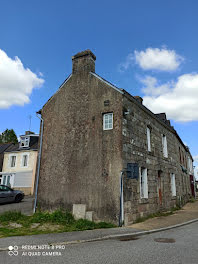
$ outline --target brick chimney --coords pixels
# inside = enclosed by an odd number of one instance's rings
[[[36,134],[34,132],[30,131],[25,131],[25,135],[27,135]]]
[[[139,103],[143,104],[143,98],[139,96],[134,96],[134,97]]]
[[[95,63],[96,57],[89,49],[78,53],[72,57],[72,72],[73,74],[77,73],[88,72],[95,72]]]

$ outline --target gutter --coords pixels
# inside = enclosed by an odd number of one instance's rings
[[[44,119],[40,116],[39,117],[39,113],[41,116],[41,110],[37,112],[36,113],[37,117],[40,119],[41,123],[41,130],[40,143],[38,155],[38,159],[37,174],[36,180],[35,197],[33,211],[33,213],[35,213],[37,205],[38,188],[39,179],[40,171],[41,155],[42,150],[43,136]]]

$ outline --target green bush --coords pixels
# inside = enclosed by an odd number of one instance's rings
[[[189,201],[190,203],[194,203],[196,201],[194,197],[192,197]]]
[[[104,222],[100,222],[96,224],[96,228],[100,229],[101,228],[112,228],[117,226],[111,223]]]
[[[93,222],[85,219],[80,219],[76,221],[75,226],[77,230],[91,230],[95,228],[96,228],[96,223]]]
[[[31,217],[30,221],[33,223],[39,223],[48,222],[50,220],[50,216],[49,212],[39,212],[41,211],[37,212]]]
[[[22,214],[20,213],[22,212],[12,211],[6,211],[8,212],[4,212],[3,214],[0,214],[0,222],[7,222],[11,221],[12,222],[17,221],[23,219],[25,218],[23,217],[27,218],[27,216],[25,216]]]
[[[54,212],[50,214],[50,218],[51,222],[53,222],[65,224],[71,224],[75,221],[73,215],[70,213],[66,211],[57,210],[55,211]]]
[[[6,212],[0,215],[0,221],[3,225],[3,227],[0,227],[0,237],[13,236],[20,235],[24,235],[41,234],[55,232],[65,232],[72,231],[89,230],[103,228],[111,228],[116,226],[112,224],[104,222],[95,223],[95,222],[84,219],[75,220],[72,214],[68,212],[60,209],[53,212],[47,212],[38,211],[31,216],[27,216],[20,213],[22,212],[9,211],[11,212]],[[56,230],[50,229],[52,225],[49,225],[49,228],[44,230],[37,228],[32,228],[32,223],[39,223],[39,227],[46,223],[50,224],[50,223],[59,225],[59,228]],[[10,227],[9,222],[13,222],[21,224],[21,227],[15,227],[17,228]]]
[[[46,222],[50,222],[64,224],[71,224],[75,221],[72,214],[66,211],[57,210],[51,213],[49,212],[42,212],[40,211],[35,213],[32,217],[31,221],[32,223],[37,222],[41,223]]]

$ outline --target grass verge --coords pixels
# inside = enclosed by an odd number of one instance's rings
[[[57,210],[51,213],[49,212],[37,212],[31,216],[27,216],[15,211],[6,212],[0,215],[0,238],[4,237],[13,236],[18,236],[39,234],[52,233],[64,232],[75,231],[89,230],[103,228],[112,228],[117,226],[110,223],[102,222],[97,223],[84,219],[75,220],[72,214],[68,212],[60,210]]]

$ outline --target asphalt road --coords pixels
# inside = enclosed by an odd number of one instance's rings
[[[198,264],[198,222],[178,228],[148,235],[142,236],[134,240],[122,241],[118,240],[118,239],[95,242],[82,243],[64,246],[61,248],[38,250],[24,250],[19,249],[17,256],[9,256],[8,251],[4,251],[0,252],[0,263],[30,264],[34,263],[49,264],[59,263],[78,264],[134,264],[156,264]],[[59,256],[47,256],[46,252],[58,252]],[[37,255],[41,253],[41,257]],[[33,256],[28,256],[30,254]],[[34,256],[33,254],[38,254]]]
[[[25,214],[30,215],[28,214],[32,214],[33,210],[32,207],[33,209],[32,201],[33,203],[33,197],[31,196],[25,196],[23,200],[19,203],[14,203],[0,204],[0,214],[7,211],[20,211]]]

